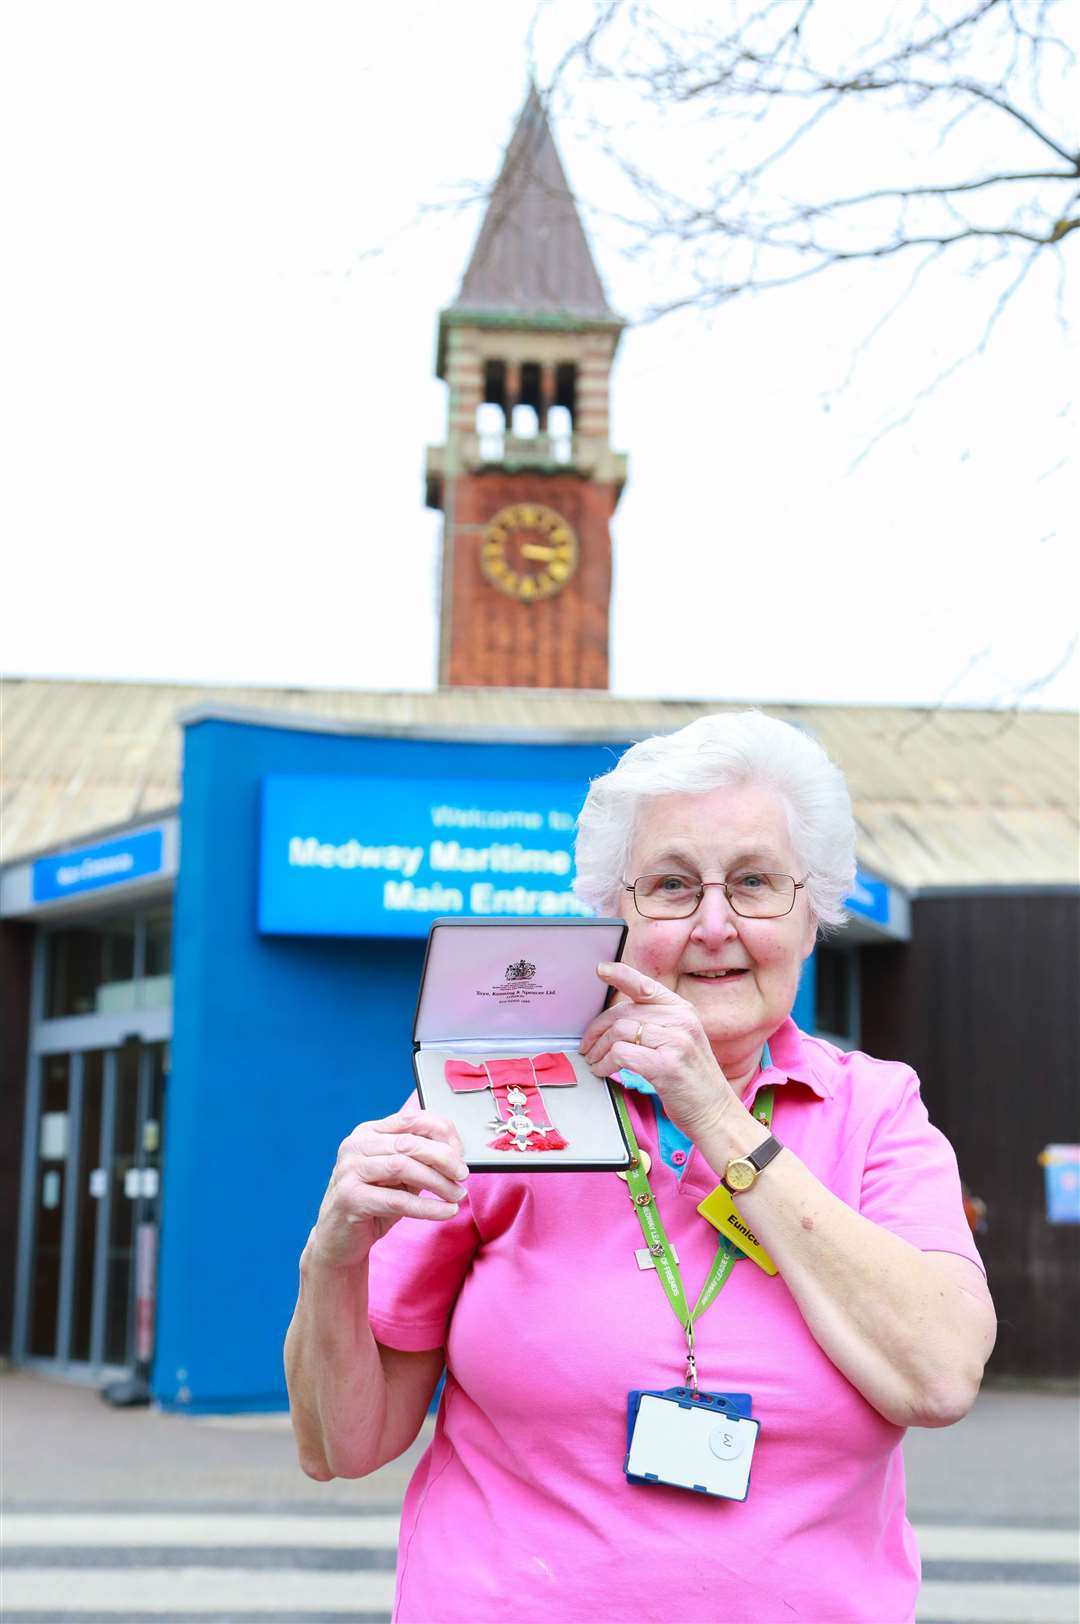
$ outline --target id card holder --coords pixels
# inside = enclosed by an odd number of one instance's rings
[[[626,1447],[629,1452],[641,1397],[645,1396],[691,1398],[691,1389],[684,1387],[674,1387],[661,1390],[631,1390],[628,1395]],[[748,1418],[752,1417],[752,1396],[748,1393],[725,1393],[721,1394],[701,1394],[696,1402],[703,1403],[708,1399],[722,1399],[739,1415]],[[627,1475],[630,1481],[645,1483],[652,1482],[649,1478],[632,1476],[628,1471]]]
[[[747,1499],[751,1465],[760,1425],[749,1413],[750,1395],[694,1393],[683,1387],[661,1391],[633,1390],[628,1407],[628,1448],[624,1464],[627,1481],[684,1488],[699,1493],[740,1501]]]

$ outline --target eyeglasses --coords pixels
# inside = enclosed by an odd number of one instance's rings
[[[657,919],[689,917],[698,909],[708,885],[716,885],[722,889],[732,910],[742,917],[764,919],[783,917],[792,911],[798,890],[804,888],[805,882],[796,881],[791,875],[748,871],[727,880],[704,882],[676,874],[655,874],[643,876],[624,887],[633,894],[636,909],[644,918]]]

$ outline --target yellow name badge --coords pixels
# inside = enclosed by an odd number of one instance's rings
[[[714,1227],[770,1276],[777,1275],[777,1267],[743,1220],[734,1205],[732,1196],[725,1186],[719,1185],[698,1205],[697,1210]]]

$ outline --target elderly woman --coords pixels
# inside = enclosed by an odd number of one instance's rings
[[[413,1478],[403,1511],[396,1618],[409,1624],[600,1620],[902,1623],[913,1618],[920,1566],[904,1507],[903,1429],[955,1423],[972,1405],[995,1334],[992,1305],[964,1213],[953,1151],[928,1120],[912,1070],[806,1036],[790,1020],[801,970],[820,928],[837,924],[854,875],[854,824],[843,776],[807,734],[755,713],[712,717],[635,746],[591,788],[579,823],[577,892],[599,912],[621,912],[629,927],[624,962],[597,967],[614,996],[581,1045],[595,1075],[616,1077],[690,1306],[724,1259],[722,1289],[696,1317],[693,1340],[703,1390],[747,1395],[760,1431],[745,1501],[629,1481],[623,1474],[629,1390],[675,1387],[686,1379],[687,1337],[657,1272],[638,1268],[641,1235],[626,1181],[598,1173],[468,1175],[452,1125],[409,1106],[392,1118],[360,1125],[345,1142],[301,1261],[301,1293],[285,1350],[300,1463],[313,1478],[367,1475],[415,1441],[444,1363],[448,1375],[433,1439]],[[778,1273],[741,1256],[697,1211],[721,1183]]]

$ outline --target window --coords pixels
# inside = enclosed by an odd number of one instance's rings
[[[168,905],[49,931],[45,937],[45,978],[44,1019],[100,1014],[114,1014],[126,1010],[167,1006],[172,998],[171,961],[172,908]]]
[[[518,404],[530,406],[539,418],[542,410],[542,375],[539,363],[533,362],[522,362],[520,371]]]
[[[538,432],[538,416],[535,408],[528,404],[521,403],[514,406],[512,416],[512,435],[518,439],[530,439],[535,438]]]
[[[569,464],[572,460],[572,422],[569,410],[563,406],[553,406],[548,415],[548,431],[553,461]]]
[[[484,363],[484,387],[483,402],[496,405],[504,419],[507,411],[507,385],[505,360],[488,359]]]
[[[110,1007],[110,998],[116,996],[115,989],[130,986],[135,979],[135,919],[130,917],[115,922],[59,929],[46,938],[46,987],[45,1014],[47,1018],[99,1013]]]
[[[820,944],[815,951],[815,1031],[847,1048],[857,1047],[859,1039],[858,963],[856,951]]]
[[[148,978],[170,975],[172,966],[171,952],[172,940],[172,908],[167,906],[150,912],[145,917],[145,943],[143,973]]]
[[[568,411],[572,422],[576,415],[576,399],[577,369],[574,363],[560,363],[556,369],[556,390],[555,403]]]
[[[484,462],[500,462],[503,456],[505,435],[505,418],[502,408],[498,405],[488,402],[480,405],[476,412],[476,432],[479,438],[480,454]]]
[[[172,910],[170,905],[147,912],[143,921],[144,932],[142,978],[139,988],[138,1004],[142,1009],[168,1007],[172,1000]]]

